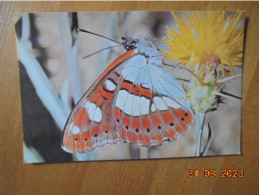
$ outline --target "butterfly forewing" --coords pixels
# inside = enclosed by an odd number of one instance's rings
[[[112,107],[115,95],[118,87],[123,80],[121,74],[124,67],[124,61],[128,58],[123,58],[123,56],[120,57],[122,58],[118,63],[118,59],[107,68],[106,74],[101,75],[102,79],[99,78],[80,100],[73,110],[70,116],[64,129],[63,136],[63,146],[67,151],[74,152],[86,152],[98,147],[102,146],[106,144],[112,144],[116,143],[120,140],[118,134],[114,125],[114,116],[112,116]],[[128,56],[132,55],[132,52],[128,53]],[[115,64],[114,68],[110,69]]]

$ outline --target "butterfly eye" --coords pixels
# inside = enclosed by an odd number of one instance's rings
[[[149,127],[147,130],[148,134],[150,131]]]
[[[182,116],[181,121],[184,121],[184,118]]]
[[[108,131],[105,131],[105,133],[108,133]]]
[[[161,126],[158,126],[158,129],[161,129]]]
[[[135,130],[138,134],[139,130],[138,129]]]
[[[188,113],[185,113],[186,118],[188,115]]]
[[[126,129],[128,129],[128,126],[125,126]]]
[[[94,137],[97,137],[97,134],[95,134]]]

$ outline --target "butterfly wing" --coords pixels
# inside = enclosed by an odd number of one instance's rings
[[[177,81],[166,71],[157,66],[149,65],[145,57],[140,55],[136,55],[129,60],[122,73],[124,79],[121,84],[112,107],[113,108],[116,121],[116,128],[123,140],[136,144],[147,146],[160,145],[164,140],[172,141],[179,135],[183,134],[188,130],[192,123],[192,112],[185,93]]]
[[[86,152],[107,144],[112,144],[123,141],[146,146],[158,145],[162,144],[165,140],[172,141],[179,135],[184,134],[189,128],[192,122],[192,112],[187,100],[185,93],[176,80],[166,71],[159,67],[148,64],[147,58],[142,55],[136,55],[132,49],[108,67],[95,83],[81,99],[72,112],[65,127],[63,135],[63,146],[67,151],[74,152]]]
[[[188,102],[187,95],[179,84],[167,71],[156,66],[152,66],[150,69],[150,82],[152,82],[153,95],[151,109],[151,115],[154,121],[154,125],[159,131],[162,135],[162,140],[169,140],[171,141],[177,138],[177,136],[184,134],[189,129],[193,122],[192,111],[190,107]]]
[[[134,50],[132,50],[127,52],[115,60],[102,74],[97,80],[83,96],[77,104],[70,115],[65,126],[63,133],[62,145],[65,150],[69,152],[86,152],[102,146],[109,143],[116,143],[122,140],[119,137],[114,124],[114,118],[112,114],[112,108],[114,97],[118,90],[123,80],[121,73],[125,65],[125,61],[134,55]]]

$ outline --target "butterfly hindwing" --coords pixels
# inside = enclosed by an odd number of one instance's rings
[[[183,134],[188,130],[192,123],[192,111],[188,103],[187,97],[184,91],[173,77],[166,71],[162,69],[155,67],[150,73],[152,80],[153,91],[157,93],[157,96],[153,99],[155,104],[154,108],[161,112],[161,116],[167,125],[167,129],[169,128],[170,130],[174,129],[178,134]],[[152,112],[152,106],[151,109]]]
[[[169,72],[164,77],[154,75],[154,71],[153,66],[147,66],[146,61],[141,61],[141,57],[137,57],[133,56],[132,62],[144,63],[143,65],[139,64],[130,65],[129,67],[125,66],[123,73],[124,81],[122,82],[114,103],[114,114],[115,114],[120,135],[125,141],[132,143],[146,146],[159,145],[166,140],[171,141],[175,139],[178,135],[183,134],[188,130],[192,122],[192,112],[184,107],[186,99],[187,98],[185,93],[177,82],[168,76]],[[155,71],[158,71],[156,66]]]

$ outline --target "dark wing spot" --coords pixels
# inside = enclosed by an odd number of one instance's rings
[[[132,82],[128,80],[127,80],[122,81],[128,83],[132,84]]]
[[[106,97],[101,95],[101,96],[104,100],[108,100]]]
[[[115,70],[115,75],[119,77],[121,75],[116,71]]]

